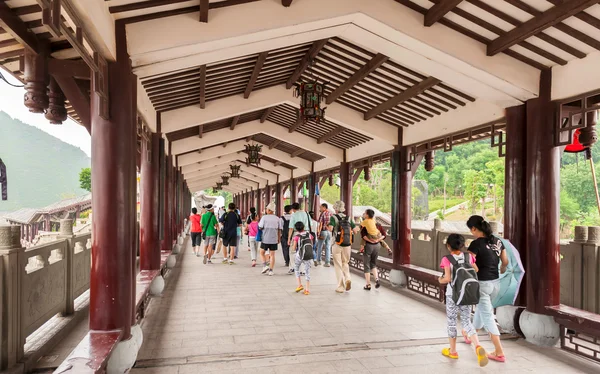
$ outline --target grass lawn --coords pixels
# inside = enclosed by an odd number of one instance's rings
[[[431,213],[438,210],[443,209],[444,205],[444,199],[442,195],[438,197],[429,197],[429,212]],[[450,208],[461,203],[466,199],[458,197],[453,197],[449,196],[446,200],[446,209]]]

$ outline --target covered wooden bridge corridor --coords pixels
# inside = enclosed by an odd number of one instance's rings
[[[431,170],[436,153],[462,143],[487,138],[506,160],[505,237],[521,250],[527,274],[517,303],[505,316],[530,343],[559,347],[590,360],[600,361],[600,296],[590,305],[561,304],[561,249],[559,241],[559,172],[561,151],[578,129],[592,130],[597,123],[600,98],[600,7],[595,0],[512,0],[496,1],[360,0],[12,0],[0,2],[0,65],[25,85],[24,105],[57,125],[70,117],[89,130],[92,144],[93,228],[91,238],[79,238],[66,230],[62,247],[20,248],[18,227],[0,227],[3,289],[0,369],[30,369],[25,340],[58,312],[68,316],[78,313],[73,301],[89,288],[89,333],[57,372],[119,371],[131,367],[136,360],[182,372],[194,361],[240,354],[232,345],[255,344],[269,352],[273,344],[319,357],[310,349],[324,350],[328,371],[378,370],[376,357],[426,351],[438,343],[423,340],[444,323],[437,308],[390,290],[368,295],[356,291],[339,298],[326,287],[333,273],[318,269],[324,288],[309,299],[293,300],[285,278],[262,279],[245,268],[200,268],[191,257],[184,229],[194,192],[214,188],[230,191],[242,211],[274,201],[279,215],[286,190],[294,201],[303,183],[309,187],[309,211],[318,205],[314,189],[340,175],[340,198],[351,212],[353,182],[378,162],[390,160],[393,172],[391,258],[381,264],[388,282],[443,300],[436,271],[412,263],[421,253],[411,252],[411,196],[413,175],[422,161]],[[564,365],[523,342],[510,342],[516,359],[507,370]],[[295,356],[268,358],[283,369],[313,361]],[[170,340],[160,336],[174,334],[216,343],[184,347],[184,337],[168,346]],[[151,363],[168,351],[188,352],[192,362],[175,353],[167,363]],[[362,354],[366,360],[348,369],[339,358]],[[44,296],[42,284],[56,278],[55,299]],[[138,222],[136,211],[136,173],[140,173],[141,214]],[[343,309],[339,322],[319,314],[317,310]],[[577,292],[599,283],[597,272]],[[245,372],[253,364],[232,356]],[[585,364],[567,364],[574,370],[586,370]],[[309,316],[297,319],[294,306]],[[600,262],[597,246],[591,261]],[[273,312],[270,320],[255,317]],[[203,363],[220,368],[225,362]],[[343,344],[357,344],[345,352]],[[395,361],[411,362],[415,356]]]

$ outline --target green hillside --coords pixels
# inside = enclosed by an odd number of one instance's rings
[[[82,168],[90,166],[90,159],[83,151],[52,136],[35,127],[23,123],[0,111],[0,156],[6,165],[8,180],[8,201],[0,201],[0,211],[11,211],[26,207],[36,208],[45,206],[64,198],[82,195],[87,192],[79,188],[79,173]]]

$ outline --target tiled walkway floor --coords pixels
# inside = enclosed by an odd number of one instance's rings
[[[441,309],[422,303],[405,292],[397,292],[383,288],[368,292],[363,290],[364,280],[355,274],[352,290],[345,294],[336,294],[334,268],[313,267],[311,295],[295,294],[295,277],[287,275],[279,252],[274,276],[261,275],[260,267],[250,268],[249,251],[244,248],[236,265],[202,264],[202,259],[193,256],[189,243],[171,275],[163,296],[153,300],[143,324],[144,342],[133,373],[185,374],[210,372],[227,373],[315,373],[319,372],[394,373],[508,372],[521,373],[599,373],[600,366],[567,357],[559,349],[538,349],[522,341],[505,341],[508,363],[502,364],[491,362],[484,370],[478,367],[473,353],[462,343],[459,348],[461,359],[451,362],[439,353],[446,343],[445,314]],[[486,341],[483,346],[491,348],[490,342]]]

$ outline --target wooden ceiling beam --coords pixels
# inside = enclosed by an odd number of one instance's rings
[[[390,58],[380,53],[378,53],[368,62],[359,69],[349,78],[328,95],[326,99],[326,103],[329,104],[333,103],[337,98],[341,96],[347,91],[353,87],[367,76],[378,68]]]
[[[431,26],[437,22],[453,9],[460,4],[464,0],[443,0],[433,5],[427,12],[424,17],[424,25],[427,27]]]
[[[244,93],[244,99],[248,99],[250,95],[259,76],[265,61],[268,55],[268,52],[263,52],[259,54],[256,62],[251,76]]]
[[[74,77],[80,79],[91,80],[91,72],[89,66],[82,60],[77,61],[71,60],[61,60],[52,58],[48,58],[48,68],[49,74],[54,76],[61,75],[59,76]]]
[[[301,155],[307,151],[303,149],[299,149],[290,154],[291,158],[297,157]]]
[[[25,24],[17,15],[3,0],[0,4],[0,27],[7,32],[23,46],[36,54],[41,52],[41,46],[35,34],[27,28]]]
[[[410,87],[404,91],[393,97],[384,102],[376,107],[371,109],[364,114],[364,119],[369,120],[382,113],[402,103],[419,95],[425,91],[440,83],[441,81],[433,77],[429,77],[415,85]]]
[[[209,1],[210,0],[200,0],[200,12],[199,21],[202,22],[207,23],[208,21]]]
[[[260,123],[264,123],[268,118],[270,116],[274,109],[274,107],[268,107],[263,113],[260,120]]]
[[[289,128],[289,133],[293,133],[296,129],[300,127],[300,124],[301,126],[303,122],[299,115],[298,117],[295,124]]]
[[[200,85],[199,89],[200,97],[200,108],[204,109],[205,107],[205,101],[206,81],[206,65],[202,65],[201,67],[200,65],[200,76],[199,81]]]
[[[240,115],[238,115],[233,117],[230,126],[230,130],[234,130],[236,126],[237,125],[240,118]]]
[[[115,6],[110,6],[109,9],[110,14],[132,11],[145,9],[153,7],[161,6],[166,5],[172,5],[178,3],[189,1],[190,0],[148,0],[140,2],[136,3],[133,3]]]
[[[338,135],[343,133],[346,129],[345,127],[340,126],[324,135],[319,138],[318,139],[316,143],[321,144],[334,137]]]
[[[516,44],[519,43],[543,30],[553,26],[595,4],[599,1],[597,0],[571,0],[553,7],[513,29],[508,32],[504,35],[493,40],[488,44],[487,51],[487,56],[492,56],[504,51]]]
[[[90,101],[88,93],[82,91],[82,90],[73,77],[69,77],[58,75],[53,76],[73,108],[77,113],[80,119],[81,124],[91,133],[91,122]]]
[[[319,40],[314,42],[310,50],[306,54],[303,58],[294,72],[290,77],[286,83],[286,88],[289,89],[293,86],[295,82],[299,79],[302,74],[307,68],[311,60],[315,58],[323,47],[327,44],[328,39]]]
[[[272,149],[276,147],[280,144],[281,144],[282,141],[278,139],[277,139],[269,145],[269,149]]]

